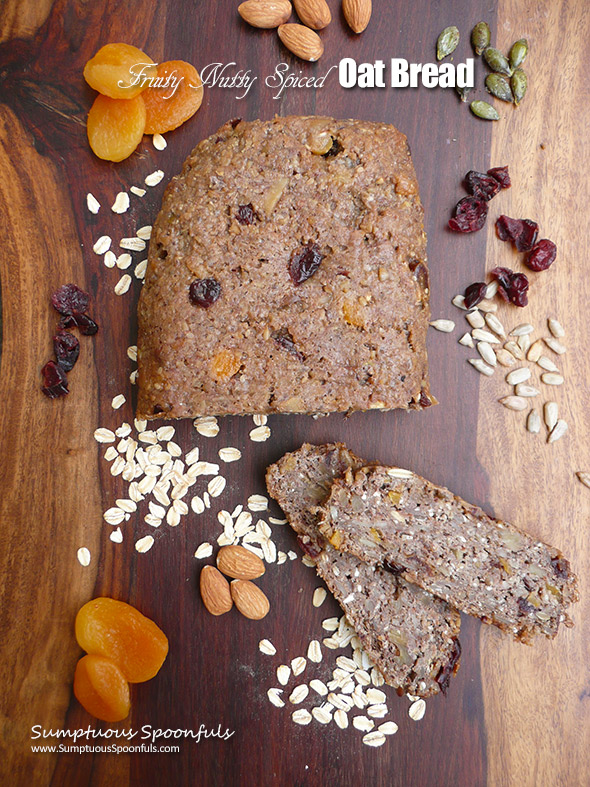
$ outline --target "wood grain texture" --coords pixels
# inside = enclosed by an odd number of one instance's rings
[[[185,449],[196,444],[211,462],[220,446],[235,445],[243,450],[243,460],[224,469],[229,485],[209,515],[184,517],[180,528],[159,528],[152,551],[137,555],[133,540],[147,533],[143,511],[126,523],[124,544],[111,544],[101,513],[126,491],[124,481],[112,477],[92,434],[97,426],[113,427],[134,416],[126,347],[135,342],[135,305],[139,287],[120,299],[112,293],[118,271],[106,269],[90,248],[98,235],[127,236],[155,218],[164,186],[197,142],[231,117],[254,118],[293,113],[367,118],[395,123],[409,137],[426,212],[433,315],[462,320],[450,305],[450,297],[511,254],[487,231],[459,239],[444,230],[466,170],[509,163],[516,186],[493,207],[537,217],[560,247],[560,266],[539,280],[529,312],[537,325],[552,307],[558,310],[573,348],[587,341],[580,315],[589,295],[578,245],[587,201],[587,116],[577,109],[588,97],[585,51],[559,46],[563,30],[589,29],[583,0],[562,5],[503,0],[499,9],[482,2],[375,4],[374,19],[361,37],[350,33],[333,5],[333,22],[322,34],[327,53],[317,65],[302,64],[281,48],[273,31],[254,31],[239,19],[233,2],[132,4],[60,1],[46,8],[32,1],[4,5],[6,42],[0,46],[1,257],[3,329],[0,374],[1,419],[0,478],[3,668],[9,680],[2,699],[0,772],[14,784],[316,785],[445,785],[584,784],[588,741],[586,583],[575,616],[577,627],[530,651],[469,619],[462,620],[463,663],[447,697],[428,701],[425,719],[417,725],[407,717],[407,701],[390,694],[389,706],[400,731],[378,751],[362,746],[358,731],[293,725],[288,710],[271,707],[265,696],[279,662],[304,654],[309,640],[322,635],[320,621],[339,610],[333,600],[314,611],[310,597],[319,580],[299,562],[269,569],[260,583],[273,602],[269,618],[258,624],[232,613],[216,621],[204,613],[198,594],[197,544],[219,535],[215,512],[245,502],[250,493],[263,493],[265,465],[304,442],[343,439],[359,454],[407,466],[557,544],[587,573],[587,491],[573,482],[574,461],[590,463],[584,440],[589,421],[580,392],[588,385],[587,356],[567,355],[568,388],[561,393],[573,433],[552,449],[528,439],[515,418],[495,406],[500,380],[480,381],[452,336],[429,336],[432,388],[442,404],[423,413],[360,414],[315,420],[300,416],[270,418],[273,439],[260,445],[248,441],[251,419],[224,418],[217,440],[198,437],[190,422],[178,423],[177,440]],[[229,742],[182,743],[180,754],[31,754],[30,725],[75,729],[91,721],[71,695],[72,670],[80,653],[73,636],[74,611],[89,598],[103,594],[129,601],[158,622],[171,640],[170,656],[156,680],[134,688],[131,718],[118,727],[217,728],[236,730]],[[94,95],[81,78],[83,64],[102,44],[121,39],[143,48],[155,59],[186,59],[197,65],[232,61],[260,76],[246,100],[237,100],[235,90],[210,89],[196,117],[168,137],[168,149],[158,154],[147,137],[129,161],[113,166],[94,159],[87,146],[83,119]],[[521,34],[532,40],[530,93],[520,109],[495,126],[477,121],[449,90],[343,90],[334,79],[320,90],[291,90],[276,102],[261,80],[282,60],[302,74],[323,74],[346,53],[359,61],[400,55],[419,62],[432,60],[437,35],[447,24],[460,24],[463,37],[456,59],[469,56],[468,30],[482,18],[494,26],[497,12],[502,46]],[[48,357],[55,318],[48,306],[49,293],[66,280],[88,288],[101,330],[95,339],[84,339],[67,401],[46,402],[39,392],[39,369]],[[116,192],[137,183],[158,167],[167,178],[121,217],[108,211]],[[85,210],[85,195],[90,189],[104,205],[97,217]],[[277,645],[277,658],[262,656],[256,646],[263,635]],[[296,544],[288,528],[277,529],[275,540],[285,551]],[[92,550],[92,564],[84,570],[75,559],[81,544]],[[129,402],[114,414],[111,398],[123,391]],[[316,673],[326,679],[333,656],[328,652]],[[545,63],[564,63],[551,82]]]

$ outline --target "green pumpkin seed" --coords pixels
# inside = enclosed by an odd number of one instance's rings
[[[460,36],[458,28],[454,26],[446,27],[439,36],[437,42],[437,59],[440,61],[445,57],[453,53],[458,45]]]
[[[495,108],[485,101],[479,100],[471,101],[470,107],[471,111],[479,118],[487,120],[498,120],[501,118]]]
[[[496,73],[491,73],[486,76],[485,83],[486,87],[489,93],[501,100],[509,103],[513,103],[513,96],[508,79]]]
[[[525,39],[520,39],[512,45],[509,55],[509,61],[510,67],[514,70],[518,68],[523,63],[527,56],[528,52],[528,41]]]
[[[476,55],[481,55],[488,46],[489,48],[491,37],[490,28],[486,22],[479,22],[473,29],[471,35],[471,41],[475,51]]]
[[[487,47],[483,54],[485,60],[492,71],[509,76],[513,75],[508,59],[498,50],[492,47]]]
[[[523,69],[518,68],[513,74],[510,81],[510,84],[514,98],[514,103],[518,106],[526,93],[528,82],[526,74]]]
[[[467,102],[468,98],[468,94],[470,93],[473,88],[467,87],[462,87],[456,86],[456,91],[459,96],[461,101],[463,102]]]

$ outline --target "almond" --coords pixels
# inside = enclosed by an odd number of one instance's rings
[[[233,606],[232,597],[229,584],[225,577],[213,566],[207,565],[202,570],[200,576],[200,591],[203,602],[207,610],[212,614],[216,616],[224,614],[230,610]]]
[[[318,30],[326,27],[331,21],[331,12],[325,0],[292,0],[297,14],[301,22],[308,27]]]
[[[278,29],[278,35],[284,46],[299,58],[312,62],[317,61],[323,53],[324,49],[323,43],[318,35],[307,27],[299,24],[289,23],[291,24],[282,24]]]
[[[248,0],[238,5],[238,12],[243,19],[252,26],[266,29],[275,28],[287,21],[291,15],[292,11],[291,3],[287,0]]]
[[[264,563],[258,556],[241,546],[228,545],[221,548],[217,555],[217,567],[222,573],[235,579],[249,580],[257,578],[261,576],[265,573],[265,567]]]
[[[369,23],[372,11],[372,0],[342,0],[342,10],[345,18],[350,28],[356,33],[360,33],[365,30]]]
[[[252,582],[245,580],[240,580],[236,579],[231,582],[231,595],[237,608],[245,617],[256,620],[262,619],[268,614],[270,607],[270,603],[268,599],[261,589]]]

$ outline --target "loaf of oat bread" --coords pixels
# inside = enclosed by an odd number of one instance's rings
[[[369,466],[356,471],[348,470],[343,478],[334,480],[329,496],[319,511],[319,529],[333,546],[370,564],[380,564],[446,601],[458,609],[511,633],[515,638],[528,643],[539,633],[553,639],[561,622],[571,625],[565,609],[578,598],[576,577],[560,552],[510,524],[487,516],[483,511],[409,471],[391,467]]]
[[[327,497],[334,478],[342,475],[349,468],[358,469],[365,464],[342,444],[315,446],[305,444],[297,451],[286,455],[266,471],[268,492],[277,500],[298,536],[303,549],[314,559],[317,572],[338,601],[362,643],[363,647],[382,673],[387,683],[405,692],[424,697],[446,690],[450,679],[459,667],[460,649],[459,639],[460,615],[444,602],[392,573],[363,562],[352,556],[336,551],[319,534],[313,509]]]
[[[390,124],[322,117],[278,117],[270,121],[231,121],[197,146],[168,186],[150,240],[147,271],[138,309],[138,418],[234,414],[303,413],[401,408],[421,409],[430,405],[425,340],[429,317],[428,277],[422,203],[406,138]]]

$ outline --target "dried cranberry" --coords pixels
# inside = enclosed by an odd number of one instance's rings
[[[528,219],[515,219],[502,215],[496,220],[496,226],[498,237],[503,241],[510,240],[514,245],[518,251],[529,251],[534,246],[537,236],[539,227],[537,223]]]
[[[62,286],[51,296],[51,301],[53,306],[60,314],[65,315],[71,314],[76,311],[82,313],[86,312],[89,302],[89,295],[74,284],[70,283]]]
[[[251,225],[258,217],[251,203],[245,205],[240,205],[236,214],[235,217],[238,222],[243,225]]]
[[[528,302],[528,294],[529,283],[526,275],[520,273],[516,273],[506,268],[499,267],[491,270],[491,276],[498,281],[498,291],[503,299],[521,307],[526,306]]]
[[[53,337],[54,350],[58,364],[64,372],[70,372],[79,357],[80,345],[77,337],[67,331],[62,330]]]
[[[232,129],[235,129],[237,126],[242,120],[242,118],[240,117],[236,117],[229,121],[230,125],[231,125]]]
[[[491,200],[501,189],[499,181],[490,175],[475,171],[471,171],[466,174],[465,180],[467,189],[474,196],[487,201]]]
[[[508,170],[508,166],[500,167],[492,168],[487,171],[487,174],[495,178],[499,182],[502,189],[511,188],[511,181],[510,176]]]
[[[313,559],[317,558],[321,554],[322,548],[320,544],[313,541],[307,536],[298,536],[297,540],[303,552]]]
[[[190,284],[189,291],[189,299],[193,304],[204,308],[208,308],[217,301],[221,293],[221,286],[219,282],[211,277],[204,279],[197,279]]]
[[[455,638],[453,642],[453,648],[448,662],[439,671],[435,679],[439,685],[442,693],[445,695],[449,685],[450,679],[458,670],[461,654],[461,647],[459,639]]]
[[[569,576],[569,563],[562,557],[555,557],[551,559],[551,564],[555,573],[558,578],[563,579],[567,579]]]
[[[76,311],[71,314],[63,316],[60,320],[58,326],[61,330],[76,327],[79,329],[81,334],[89,336],[97,333],[99,329],[95,321],[91,319],[88,315]]]
[[[43,383],[42,389],[43,393],[51,399],[54,399],[68,394],[67,376],[64,370],[57,364],[53,361],[48,361],[42,369]]]
[[[472,196],[464,198],[458,202],[455,208],[455,216],[449,220],[448,225],[450,229],[457,232],[466,233],[474,232],[479,230],[484,226],[487,216],[488,210],[488,206],[486,201],[477,197]]]
[[[482,301],[485,297],[487,286],[485,282],[476,282],[467,287],[464,294],[464,304],[467,309],[471,309]]]
[[[427,408],[433,405],[432,401],[428,394],[422,389],[420,393],[419,401],[419,405],[423,408]]]
[[[298,360],[303,361],[304,357],[297,349],[293,338],[287,328],[282,328],[279,330],[274,332],[272,335],[273,340],[281,347],[298,359]]]
[[[292,253],[289,265],[289,274],[294,284],[298,286],[311,277],[318,269],[324,257],[319,248],[318,244],[310,241],[299,250]]]
[[[541,239],[534,246],[525,262],[528,267],[535,271],[540,271],[547,270],[556,259],[557,248],[555,243],[547,239]]]

